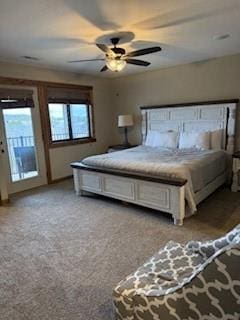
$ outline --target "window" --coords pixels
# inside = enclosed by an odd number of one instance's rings
[[[93,133],[93,128],[92,105],[90,101],[89,95],[86,94],[86,92],[82,92],[78,90],[68,89],[61,90],[54,88],[49,91],[48,96],[48,109],[50,129],[50,145],[54,147],[55,146],[59,146],[69,144],[88,142],[95,141]]]
[[[53,142],[60,141],[88,138],[92,137],[91,136],[90,131],[89,110],[89,106],[85,104],[67,104],[53,103],[49,103],[48,108],[49,106],[49,113],[51,129],[51,137]]]
[[[71,123],[72,133],[73,139],[80,138],[85,138],[90,136],[90,132],[88,112],[88,107],[87,105],[79,104],[74,104],[70,105],[70,113]]]
[[[63,104],[52,103],[50,104],[49,105],[49,113],[51,128],[51,133],[52,141],[66,140],[70,139],[70,132],[69,128],[68,119],[67,105]]]

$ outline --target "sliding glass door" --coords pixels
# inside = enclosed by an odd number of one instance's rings
[[[21,191],[42,185],[46,183],[46,173],[43,144],[40,124],[39,111],[36,105],[32,108],[24,105],[16,108],[12,107],[4,108],[4,104],[1,104],[0,115],[0,119],[2,126],[1,134],[2,146],[2,155],[4,162],[5,180],[6,178],[9,193],[13,193]]]

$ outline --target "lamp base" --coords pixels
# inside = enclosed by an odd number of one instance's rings
[[[123,146],[127,147],[131,146],[129,142],[128,141],[128,128],[126,127],[124,127],[124,139]]]

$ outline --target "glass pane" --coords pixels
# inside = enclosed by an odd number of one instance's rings
[[[70,105],[71,117],[71,121],[73,138],[81,138],[88,137],[90,136],[89,127],[88,110],[88,106],[84,104],[72,104]]]
[[[65,140],[70,138],[69,133],[68,123],[67,112],[67,106],[64,104],[51,103],[47,106],[49,107],[49,112],[51,128],[52,140],[53,141]]]
[[[33,129],[32,123],[31,108],[19,108],[17,109],[4,109],[3,112],[4,121],[7,143],[8,149],[9,159],[11,174],[11,178],[13,182],[33,177],[38,175],[35,148]]]

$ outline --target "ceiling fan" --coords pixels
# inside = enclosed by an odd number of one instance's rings
[[[87,62],[94,61],[105,61],[106,63],[99,72],[103,72],[109,70],[118,72],[122,70],[127,64],[131,64],[146,67],[150,65],[150,62],[145,61],[136,59],[132,59],[132,57],[135,57],[153,53],[156,52],[161,51],[161,47],[157,46],[155,47],[151,47],[134,51],[126,54],[125,48],[116,47],[121,39],[117,37],[114,37],[110,39],[113,46],[114,47],[110,48],[104,44],[96,44],[97,47],[105,53],[105,58],[91,59],[83,60],[79,60],[69,61],[69,63]]]

